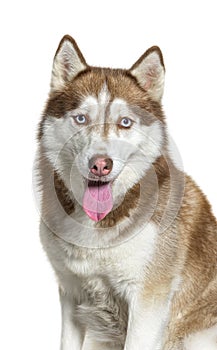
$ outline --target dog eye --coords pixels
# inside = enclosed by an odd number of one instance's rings
[[[129,128],[131,127],[133,122],[132,121],[130,118],[125,117],[121,119],[119,123],[120,126],[125,128]]]
[[[86,124],[87,122],[87,117],[85,115],[81,114],[79,115],[77,115],[73,117],[76,123],[79,124]]]

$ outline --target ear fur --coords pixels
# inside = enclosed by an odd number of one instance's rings
[[[65,84],[70,81],[80,72],[86,69],[87,65],[85,60],[74,39],[70,35],[65,35],[60,42],[59,46],[56,52],[53,63],[52,75],[51,82],[51,90],[58,90],[64,87]]]
[[[163,60],[163,56],[159,47],[153,46],[147,50],[131,68],[130,72],[137,80],[140,86],[149,93],[150,97],[154,100],[159,102],[161,99],[163,94],[164,84],[165,69]]]

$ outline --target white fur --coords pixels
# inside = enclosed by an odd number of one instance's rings
[[[145,278],[144,272],[152,260],[155,250],[157,235],[157,230],[154,224],[149,224],[139,233],[133,238],[119,246],[107,249],[96,249],[96,250],[81,248],[73,246],[61,240],[54,240],[46,225],[42,224],[41,229],[41,237],[43,245],[45,246],[50,260],[57,274],[61,289],[64,293],[64,298],[61,299],[63,311],[62,350],[68,350],[68,344],[74,336],[71,350],[79,349],[78,341],[82,342],[82,330],[80,334],[72,321],[73,305],[72,299],[79,303],[80,308],[84,302],[83,310],[79,314],[79,322],[85,323],[90,314],[89,307],[92,311],[92,306],[87,306],[85,300],[84,288],[90,288],[89,293],[101,294],[103,303],[103,295],[108,288],[112,288],[114,294],[127,302],[136,299],[142,289]],[[96,323],[91,325],[91,332],[90,336],[94,338],[97,333],[97,339],[104,342],[115,341],[113,333],[106,339],[104,333],[98,331],[101,325]],[[149,326],[153,321],[157,325],[159,322],[159,315],[153,320],[153,313],[156,308],[153,303],[153,307],[145,307],[143,311],[146,316],[146,322]],[[143,305],[138,305],[139,309],[135,309],[136,313],[143,309]],[[107,324],[107,334],[112,325]],[[162,321],[163,323],[164,315],[161,311]],[[148,335],[143,331],[143,337]],[[139,326],[142,331],[142,322]],[[109,307],[104,304],[104,308]],[[133,312],[134,305],[131,306]],[[135,326],[138,327],[138,321]],[[141,318],[141,322],[145,320]]]
[[[105,84],[97,99],[95,96],[87,96],[76,110],[67,113],[66,117],[55,120],[52,117],[47,119],[44,125],[44,134],[42,141],[46,155],[53,165],[61,174],[68,188],[71,188],[76,201],[81,205],[84,191],[84,178],[87,178],[89,171],[88,162],[95,154],[106,154],[113,159],[113,168],[111,173],[106,177],[106,181],[113,181],[113,194],[114,206],[119,206],[126,192],[130,188],[141,179],[161,152],[163,140],[163,124],[158,120],[154,120],[152,124],[148,126],[140,123],[140,115],[132,112],[131,108],[123,99],[115,99],[109,107],[108,117],[105,113],[109,102],[109,92]],[[91,136],[88,134],[89,130],[89,126],[81,126],[76,125],[72,116],[77,114],[88,114],[90,121],[90,126],[97,125],[97,129],[91,131]],[[117,134],[117,122],[121,116],[127,116],[133,119],[134,123],[132,128],[128,130],[120,130]],[[103,134],[105,121],[111,125],[108,138],[106,140]]]
[[[165,331],[166,322],[168,317],[168,308],[169,302],[166,302],[159,305],[154,303],[148,306],[141,301],[140,302],[136,301],[130,310],[128,325],[127,336],[125,345],[124,350],[137,350],[148,349],[161,350],[163,336],[163,332]],[[133,298],[131,298],[131,305],[133,302]]]
[[[56,271],[61,289],[64,293],[64,298],[61,299],[63,310],[66,310],[62,313],[63,319],[62,344],[61,350],[69,350],[68,344],[72,343],[71,350],[77,350],[83,341],[82,328],[77,329],[76,323],[86,324],[87,320],[92,317],[91,327],[88,331],[88,337],[96,342],[95,347],[102,341],[102,349],[113,349],[112,345],[104,345],[110,342],[114,343],[116,339],[111,327],[113,325],[109,323],[104,331],[92,315],[98,311],[94,309],[94,305],[87,305],[85,295],[81,291],[87,288],[88,293],[96,295],[99,302],[101,297],[103,302],[103,296],[109,288],[112,288],[114,295],[118,295],[122,299],[126,301],[129,306],[129,322],[126,342],[124,350],[161,350],[162,335],[166,326],[169,313],[169,307],[173,294],[176,289],[172,287],[170,296],[159,304],[155,299],[147,305],[141,297],[146,277],[146,270],[154,256],[158,232],[155,224],[148,224],[141,232],[131,239],[119,246],[107,249],[98,249],[94,250],[76,247],[62,241],[54,241],[46,226],[42,225],[41,230],[41,238],[43,243],[46,247],[49,258]],[[73,306],[73,300],[79,303],[82,312],[78,313],[78,318],[73,322],[72,316],[75,312]],[[90,345],[86,344],[84,348],[86,350],[95,349]],[[178,285],[179,281],[174,281],[174,286]],[[122,349],[117,345],[114,350]],[[106,310],[109,306],[102,304]],[[118,340],[122,335],[117,335]]]
[[[160,59],[159,55],[156,51],[152,51],[149,55],[145,57],[137,67],[132,70],[131,69],[131,74],[135,76],[138,80],[138,81],[144,89],[145,88],[154,100],[160,100],[163,94],[164,84],[164,69],[160,61]]]
[[[74,314],[73,299],[65,295],[61,295],[60,297],[62,312],[62,324],[61,345],[61,349],[64,350],[79,349],[83,341],[84,334],[80,331],[79,327],[73,319]]]
[[[62,45],[54,60],[53,65],[52,75],[51,82],[51,89],[54,90],[58,90],[64,87],[66,81],[70,81],[72,79],[80,72],[86,68],[86,67],[81,61],[73,45],[69,40],[65,40],[62,44]]]
[[[62,309],[62,325],[61,350],[143,350],[162,350],[163,335],[169,318],[171,300],[180,283],[180,279],[178,275],[171,281],[170,292],[163,301],[155,297],[145,300],[143,293],[145,284],[149,277],[150,268],[156,256],[160,231],[158,226],[145,219],[146,211],[143,206],[142,215],[137,215],[136,210],[131,210],[130,215],[111,228],[98,228],[82,209],[82,202],[85,186],[84,182],[89,173],[88,160],[96,154],[105,154],[113,159],[113,170],[104,180],[111,181],[114,207],[119,206],[129,188],[140,181],[144,186],[144,176],[164,149],[164,125],[152,117],[147,124],[141,121],[141,114],[145,111],[139,111],[121,99],[114,99],[110,104],[110,94],[105,83],[98,96],[85,96],[79,107],[58,119],[48,115],[43,125],[43,136],[40,145],[40,153],[48,162],[43,181],[49,208],[48,213],[43,213],[40,229],[41,240],[56,274],[60,289],[60,298]],[[51,86],[53,90],[58,90],[85,68],[76,50],[71,42],[66,40],[62,45],[54,61]],[[164,80],[164,72],[158,53],[152,52],[131,72],[148,92],[154,100],[159,100],[162,96]],[[185,341],[185,350],[216,350],[216,327],[188,337]],[[53,182],[53,169],[58,172],[68,189],[75,208],[71,216],[65,213],[57,198]],[[118,129],[117,123],[121,117],[130,117],[133,121],[133,127],[127,130]],[[76,124],[73,117],[78,114],[88,115],[91,125],[84,126]],[[105,123],[110,124],[109,133],[105,136]],[[138,204],[137,212],[142,211]]]
[[[184,172],[184,167],[182,159],[178,149],[174,141],[170,135],[169,133],[168,135],[168,140],[167,149],[169,153],[170,157],[172,160],[177,169],[178,169],[183,172]]]
[[[217,325],[216,325],[212,327],[190,335],[185,341],[184,344],[184,350],[217,350]]]
[[[52,165],[51,169],[56,168],[72,192],[75,199],[75,212],[70,216],[66,215],[57,199],[53,185],[48,175],[43,181],[52,206],[52,212],[56,214],[45,218],[46,226],[41,222],[41,239],[57,275],[61,289],[62,325],[61,350],[80,350],[84,340],[84,350],[109,349],[122,350],[124,342],[122,329],[126,321],[126,315],[120,319],[120,329],[115,331],[117,325],[111,316],[107,316],[103,310],[110,307],[110,311],[117,308],[119,316],[124,312],[124,302],[129,306],[129,320],[124,350],[162,350],[163,333],[167,324],[170,303],[174,293],[178,288],[180,281],[178,277],[172,282],[170,295],[160,303],[146,304],[140,297],[146,278],[146,270],[154,255],[158,233],[156,225],[135,220],[133,210],[130,218],[127,218],[117,226],[107,229],[96,229],[93,223],[82,210],[82,198],[84,191],[84,182],[83,177],[87,177],[88,171],[88,159],[97,154],[106,154],[113,159],[114,165],[109,180],[114,179],[113,186],[114,205],[118,206],[123,196],[133,184],[138,182],[160,154],[163,143],[163,127],[159,121],[154,121],[149,125],[141,124],[139,115],[133,112],[124,100],[116,99],[110,104],[108,116],[105,115],[109,101],[109,93],[105,84],[98,98],[91,96],[87,96],[78,108],[58,120],[48,116],[44,126],[44,135],[41,141],[41,149]],[[198,343],[203,345],[199,350],[208,350],[207,343],[210,350],[217,350],[214,335],[213,330],[190,336],[185,342],[186,350],[197,350]],[[96,123],[104,125],[105,119],[112,126],[107,139],[97,130],[88,135],[88,127],[79,126],[75,124],[72,116],[80,113],[88,114],[92,124]],[[118,134],[115,129],[119,116],[127,116],[133,118],[134,124],[130,130],[120,130]],[[93,294],[93,303],[89,305],[87,296],[89,292]],[[107,288],[111,288],[113,294],[108,302]],[[84,339],[84,328],[89,327],[87,334],[88,340]]]

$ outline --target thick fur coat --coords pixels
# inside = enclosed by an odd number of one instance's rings
[[[162,54],[158,47],[151,47],[129,70],[89,67],[75,42],[70,36],[65,36],[61,41],[54,59],[50,93],[39,128],[39,148],[37,164],[37,173],[41,195],[41,218],[40,233],[42,243],[56,274],[59,287],[62,312],[61,350],[124,350],[217,350],[217,224],[206,198],[190,177],[185,174],[172,155],[161,100],[163,92],[165,70]]]

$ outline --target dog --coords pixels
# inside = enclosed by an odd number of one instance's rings
[[[41,214],[40,233],[41,241],[57,277],[62,313],[61,350],[112,350],[217,350],[217,223],[206,197],[190,177],[184,173],[172,150],[161,102],[163,93],[165,70],[163,57],[160,49],[156,45],[147,50],[130,69],[114,69],[89,66],[73,38],[66,34],[61,41],[54,58],[49,96],[39,125],[37,166],[36,170],[41,198]]]

